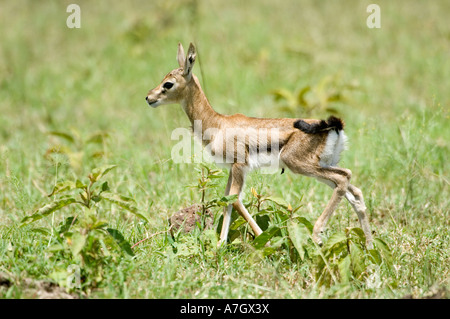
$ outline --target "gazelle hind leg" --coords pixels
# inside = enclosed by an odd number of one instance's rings
[[[298,152],[297,148],[292,148],[287,144],[284,151],[281,155],[281,160],[292,172],[315,178],[333,188],[333,194],[326,207],[316,222],[313,229],[313,240],[320,245],[322,244],[322,240],[320,236],[324,229],[328,221],[336,209],[339,203],[347,191],[350,179],[351,179],[351,171],[347,169],[335,167],[322,167],[319,162],[314,159],[312,161],[310,158],[302,156],[303,154]],[[296,143],[295,139],[292,143]]]
[[[373,249],[373,242],[372,235],[367,216],[366,212],[366,208],[364,200],[363,195],[360,189],[359,189],[353,185],[349,184],[348,189],[345,195],[346,198],[349,202],[355,211],[358,216],[359,221],[366,238],[366,245],[368,249]]]
[[[315,176],[320,180],[326,182],[329,186],[333,185],[334,187],[332,196],[325,209],[316,222],[313,229],[313,238],[315,242],[322,246],[322,240],[320,236],[323,232],[325,228],[328,221],[336,209],[342,198],[346,194],[351,176],[351,171],[343,168],[328,167],[326,168],[319,168],[313,176]]]
[[[357,215],[362,229],[365,235],[366,239],[366,247],[369,249],[373,249],[373,241],[371,231],[368,220],[366,212],[366,208],[364,200],[363,195],[360,189],[349,183],[347,192],[345,193],[345,197],[351,205]],[[336,186],[333,182],[319,178],[316,178],[320,181],[326,184],[332,188],[335,188]]]

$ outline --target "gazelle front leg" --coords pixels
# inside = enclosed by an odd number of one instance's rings
[[[245,166],[241,164],[233,164],[230,170],[229,185],[229,195],[238,195],[237,199],[231,206],[230,204],[224,212],[224,216],[220,238],[219,245],[222,245],[227,239],[231,217],[232,206],[234,207],[239,214],[247,221],[254,232],[255,236],[259,236],[262,232],[261,228],[257,224],[256,222],[246,209],[241,200],[240,197],[244,183],[245,177]]]
[[[224,207],[223,220],[222,226],[219,243],[218,244],[219,247],[224,243],[226,242],[229,230],[230,223],[231,223],[232,206],[231,204],[226,207]],[[232,174],[230,169],[230,172],[227,185],[225,191],[225,196],[228,196],[230,193],[231,184],[232,178]]]

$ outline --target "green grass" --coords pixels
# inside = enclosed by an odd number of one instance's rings
[[[137,246],[133,258],[121,255],[105,266],[98,286],[72,293],[92,298],[375,298],[426,297],[449,289],[449,217],[450,203],[449,180],[450,121],[448,87],[450,26],[448,22],[449,2],[377,1],[381,8],[381,29],[368,29],[366,23],[368,2],[284,1],[282,6],[270,1],[218,1],[213,4],[203,1],[133,1],[129,4],[77,1],[81,8],[81,29],[68,29],[66,25],[68,1],[37,3],[30,1],[3,2],[0,12],[0,43],[0,271],[15,283],[0,287],[0,298],[36,297],[21,285],[26,277],[35,280],[54,280],[54,273],[64,271],[74,260],[49,252],[54,236],[30,231],[34,227],[56,228],[64,219],[80,212],[76,207],[70,207],[38,221],[32,226],[19,227],[20,221],[51,200],[46,197],[59,180],[83,178],[95,167],[110,164],[118,165],[106,178],[114,191],[134,199],[140,211],[149,219],[148,224],[114,205],[102,207],[100,214],[112,228],[118,229],[131,244],[168,228],[167,218],[183,207],[201,201],[200,193],[189,185],[195,184],[200,176],[192,164],[176,164],[171,161],[171,149],[176,142],[170,140],[172,129],[190,125],[180,106],[176,105],[150,109],[143,100],[147,91],[156,86],[166,73],[175,68],[177,43],[196,42],[199,60],[194,69],[211,103],[218,112],[229,114],[240,112],[250,116],[278,117],[285,116],[271,96],[273,90],[283,88],[293,92],[331,77],[337,88],[353,82],[358,89],[343,92],[345,100],[332,104],[346,121],[346,132],[350,139],[350,149],[344,153],[340,165],[353,170],[352,180],[364,193],[373,231],[392,249],[392,268],[382,267],[374,272],[379,278],[375,286],[367,279],[322,286],[315,278],[317,266],[313,259],[291,259],[283,246],[266,258],[247,237],[218,252],[199,232],[178,238],[187,253],[175,252],[166,234],[157,235]],[[291,174],[269,175],[253,172],[247,181],[245,203],[252,201],[251,186],[260,194],[281,198],[294,207],[302,205],[298,212],[314,223],[331,195],[330,189],[314,180]],[[342,202],[329,224],[328,235],[359,225],[349,204]],[[50,134],[53,130],[79,135],[77,146]],[[221,196],[226,183],[226,177],[218,180],[219,186],[208,191],[209,198]],[[70,146],[71,162],[67,155],[47,152],[54,145]],[[98,143],[87,143],[89,136],[99,132],[107,133],[108,137]],[[327,117],[325,112],[316,112],[315,117]]]

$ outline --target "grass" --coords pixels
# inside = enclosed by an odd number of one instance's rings
[[[270,1],[220,1],[211,3],[185,0],[176,2],[142,1],[107,4],[78,1],[82,15],[81,29],[67,29],[67,2],[46,2],[18,1],[3,3],[0,18],[1,35],[0,68],[0,275],[9,278],[11,285],[0,285],[0,298],[34,298],[38,296],[23,285],[25,279],[59,282],[55,274],[64,273],[69,264],[80,262],[49,251],[55,236],[32,231],[33,227],[54,229],[66,218],[80,212],[73,206],[38,221],[32,226],[19,227],[20,221],[51,200],[46,197],[58,181],[85,177],[95,167],[111,164],[118,165],[106,178],[114,191],[132,198],[140,211],[149,221],[145,222],[115,205],[103,206],[99,214],[131,244],[168,228],[167,218],[183,207],[200,202],[201,194],[190,186],[200,178],[192,164],[176,164],[171,161],[171,133],[176,127],[188,127],[188,120],[178,105],[149,109],[144,100],[147,91],[157,85],[164,75],[176,66],[176,44],[195,41],[199,57],[194,72],[198,75],[210,101],[218,112],[229,114],[240,112],[250,116],[278,117],[285,116],[271,96],[271,91],[282,88],[293,92],[331,77],[338,88],[347,83],[355,84],[356,89],[341,92],[346,99],[331,104],[346,121],[350,145],[339,164],[353,171],[353,183],[363,190],[374,234],[386,242],[392,253],[392,268],[380,267],[364,280],[353,278],[349,282],[320,285],[316,277],[317,265],[313,259],[292,259],[284,246],[267,256],[253,246],[251,239],[244,237],[223,250],[216,251],[208,237],[199,232],[179,237],[178,243],[183,249],[174,250],[168,235],[159,234],[135,247],[133,257],[119,255],[103,267],[102,276],[95,287],[70,290],[75,295],[93,298],[375,298],[430,297],[442,292],[448,299],[449,279],[449,215],[450,205],[448,156],[450,135],[447,78],[450,71],[448,56],[450,33],[448,21],[449,4],[442,2],[424,3],[377,1],[381,8],[381,29],[368,29],[366,23],[368,2],[346,3],[284,1],[282,7]],[[248,179],[244,203],[252,201],[251,186],[257,193],[284,199],[311,221],[315,221],[331,196],[330,189],[314,180],[287,173],[280,175],[265,175],[254,171]],[[342,203],[329,223],[328,235],[332,236],[348,227],[358,227],[356,216],[347,203]],[[208,198],[220,197],[227,182],[225,177],[217,180],[219,186],[208,190]],[[73,143],[49,132],[62,132],[73,135],[77,142]],[[98,133],[106,137],[89,144],[89,138]],[[313,117],[326,117],[327,113],[318,111]]]

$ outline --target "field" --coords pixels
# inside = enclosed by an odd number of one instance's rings
[[[450,278],[450,197],[449,186],[450,122],[448,77],[450,73],[450,3],[445,1],[377,1],[381,11],[381,28],[368,28],[367,1],[248,1],[160,1],[96,2],[79,0],[82,28],[67,28],[69,1],[2,1],[0,5],[0,192],[0,298],[413,298],[449,298]],[[252,172],[246,182],[244,203],[265,227],[266,242],[254,237],[240,217],[233,222],[232,242],[222,249],[216,247],[227,172],[211,163],[176,163],[170,154],[177,141],[171,139],[172,130],[191,126],[180,105],[170,105],[152,109],[144,101],[147,92],[159,84],[164,75],[176,67],[177,43],[196,43],[199,57],[194,69],[211,104],[219,113],[266,117],[324,118],[333,113],[345,119],[350,148],[343,154],[340,165],[353,171],[352,183],[363,190],[376,245],[372,252],[364,248],[357,218],[348,202],[342,202],[330,221],[322,249],[311,241],[308,226],[316,221],[331,196],[331,189],[315,180],[288,172],[274,175]],[[170,235],[168,219],[178,210],[196,203],[209,204],[214,217],[214,228]]]

